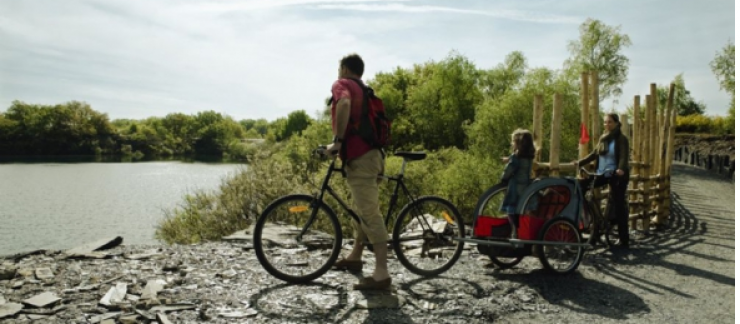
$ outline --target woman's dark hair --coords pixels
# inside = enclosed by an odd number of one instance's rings
[[[512,141],[514,148],[517,157],[531,159],[533,159],[535,155],[536,149],[534,145],[533,138],[532,134],[528,130],[524,129],[518,129],[513,132],[512,137]]]
[[[364,62],[360,56],[356,53],[352,53],[344,57],[340,61],[340,66],[348,68],[348,69],[359,77],[362,77],[364,70]]]
[[[619,116],[617,113],[608,113],[607,116],[614,121],[617,125],[617,127],[621,129],[622,124],[621,124]]]

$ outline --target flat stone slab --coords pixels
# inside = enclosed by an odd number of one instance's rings
[[[133,314],[135,315],[128,315],[119,317],[118,320],[123,324],[134,324],[138,323],[138,319],[139,315]]]
[[[17,270],[16,266],[12,264],[0,264],[0,280],[10,280],[14,278],[16,274]]]
[[[149,280],[143,290],[140,299],[143,300],[156,299],[158,292],[162,290],[167,282],[161,279],[156,280]]]
[[[0,297],[0,305],[2,305],[6,303],[6,302],[3,296],[1,294]]]
[[[103,239],[89,243],[84,244],[66,251],[64,253],[70,256],[75,256],[91,254],[92,255],[99,255],[99,253],[90,253],[96,251],[110,249],[115,247],[119,245],[123,242],[123,238],[119,236],[115,236],[117,237]]]
[[[123,283],[119,283],[114,287],[112,287],[100,301],[99,303],[104,306],[109,307],[117,303],[123,302],[126,297],[127,289],[127,284]]]
[[[61,300],[55,293],[49,292],[45,292],[30,298],[23,301],[24,304],[38,308],[42,308],[56,303]]]
[[[20,312],[23,308],[23,304],[13,303],[8,303],[0,305],[0,319],[13,316]]]
[[[155,252],[151,252],[153,253],[132,254],[125,254],[122,256],[126,259],[131,260],[141,260],[153,258],[157,259],[163,257],[162,254]]]
[[[174,324],[166,317],[167,316],[161,313],[158,313],[157,316],[157,320],[158,320],[160,324]]]
[[[36,320],[45,319],[51,316],[47,315],[31,314],[29,314],[25,315],[30,319],[35,321]]]
[[[222,237],[222,240],[227,241],[252,241],[253,236],[251,230],[239,230],[227,236]]]
[[[172,311],[190,310],[196,308],[196,305],[192,304],[172,304],[170,305],[156,306],[151,308],[149,311],[152,312],[157,313],[161,312],[164,313]]]
[[[97,323],[110,319],[115,318],[122,314],[122,312],[109,312],[111,313],[107,313],[99,315],[93,316],[90,320],[90,322],[94,324]]]
[[[219,313],[219,316],[225,318],[238,319],[250,317],[257,315],[259,312],[251,308],[243,311],[235,311],[225,312]]]
[[[54,274],[50,268],[38,268],[36,269],[35,270],[35,275],[38,280],[43,280],[52,279],[54,278]]]

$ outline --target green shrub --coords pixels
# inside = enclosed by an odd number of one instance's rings
[[[730,117],[707,116],[703,115],[695,114],[694,115],[682,116],[677,116],[676,132],[681,133],[696,133],[721,135],[728,134],[734,134],[734,118]]]

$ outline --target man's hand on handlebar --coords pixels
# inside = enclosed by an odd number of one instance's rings
[[[334,143],[327,145],[326,152],[327,155],[335,156],[338,155],[339,151],[341,150],[342,144],[341,142],[337,142],[335,143]]]
[[[316,149],[313,152],[313,154],[318,155],[322,157],[336,158],[338,155],[339,151],[341,148],[341,144],[336,143],[338,144],[321,145]]]

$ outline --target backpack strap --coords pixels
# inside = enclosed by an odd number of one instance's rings
[[[367,115],[369,112],[369,100],[368,89],[359,79],[353,78],[347,78],[351,80],[352,80],[359,86],[362,91],[363,94],[362,115]]]

